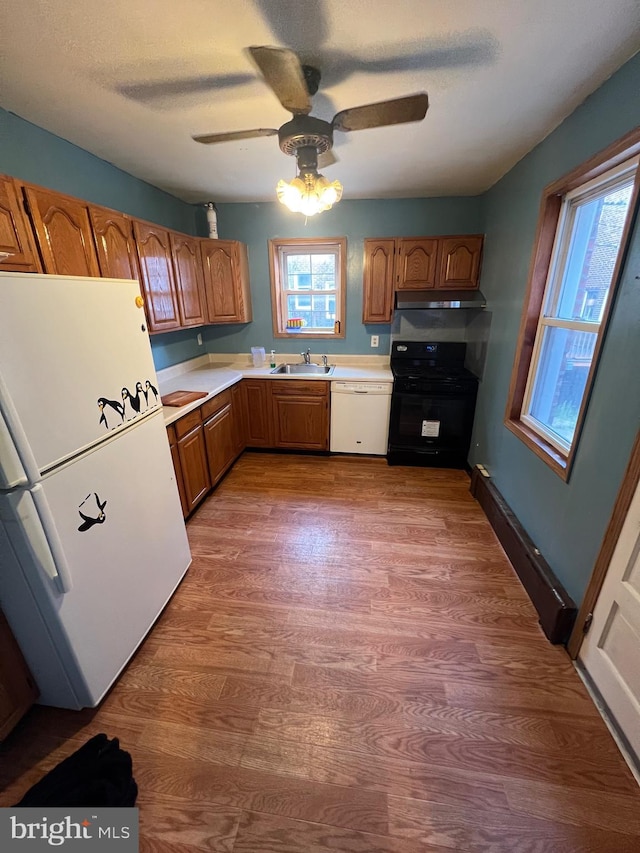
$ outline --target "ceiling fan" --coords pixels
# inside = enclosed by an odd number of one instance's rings
[[[264,78],[284,108],[293,114],[293,118],[278,128],[261,128],[193,136],[196,142],[210,144],[258,137],[278,135],[280,148],[285,153],[296,157],[300,174],[317,172],[318,156],[332,150],[334,131],[347,132],[423,120],[428,108],[428,95],[423,93],[341,110],[329,122],[310,115],[312,107],[311,98],[318,90],[321,77],[320,71],[313,66],[302,64],[297,54],[288,48],[257,46],[248,49]]]

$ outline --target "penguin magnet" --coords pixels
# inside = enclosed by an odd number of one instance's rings
[[[107,500],[101,501],[97,494],[98,493],[93,493],[96,503],[96,509],[97,515],[90,516],[82,512],[81,509],[91,496],[89,493],[80,505],[78,511],[81,518],[82,522],[78,528],[78,532],[85,532],[89,530],[95,525],[104,523],[106,519],[106,515],[104,509],[107,503]]]

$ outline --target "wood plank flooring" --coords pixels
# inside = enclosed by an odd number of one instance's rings
[[[194,559],[190,572],[128,669],[98,710],[78,713],[35,707],[0,749],[0,805],[9,805],[48,770],[93,734],[105,730],[131,752],[140,793],[141,850],[150,853],[446,853],[629,853],[640,850],[640,791],[565,653],[545,640],[531,605],[477,503],[471,497],[465,472],[388,466],[383,460],[246,453],[187,525]]]

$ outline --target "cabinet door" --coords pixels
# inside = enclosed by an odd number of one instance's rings
[[[242,389],[241,382],[231,387],[234,434],[234,451],[235,457],[239,456],[245,448],[246,444],[246,433],[245,422],[246,418],[245,407],[245,398]]]
[[[38,690],[25,662],[21,652],[4,616],[0,611],[0,740],[1,742],[36,700],[38,696]]]
[[[201,424],[178,440],[178,451],[184,486],[187,510],[187,514],[197,506],[211,488],[203,430],[202,425]]]
[[[392,304],[394,284],[395,239],[380,240],[364,239],[363,293],[363,323],[390,323],[392,316]]]
[[[248,323],[252,318],[248,276],[248,265],[246,261],[246,247],[233,241],[211,240],[201,240],[201,247],[206,296],[208,319],[208,323]]]
[[[271,380],[243,380],[242,383],[245,407],[245,431],[246,443],[248,447],[273,447],[270,401],[271,390],[270,386]]]
[[[98,261],[94,245],[88,207],[82,202],[54,192],[25,185],[24,192],[44,266],[44,271],[49,274],[99,277],[100,273]]]
[[[0,269],[5,271],[42,272],[42,267],[35,245],[30,222],[25,212],[20,189],[11,177],[1,175],[0,180]]]
[[[108,278],[140,280],[137,261],[132,220],[125,215],[108,209],[90,205],[89,212],[96,248],[101,275]]]
[[[206,323],[206,308],[203,275],[202,261],[198,239],[172,231],[170,235],[170,240],[176,283],[177,298],[181,326],[199,326]]]
[[[189,508],[187,502],[180,460],[175,431],[174,427],[170,425],[167,429],[167,434],[170,447],[172,461],[183,515],[185,519],[189,512]]]
[[[151,332],[160,332],[180,328],[180,323],[171,255],[169,231],[143,222],[134,221],[134,231],[137,253],[140,265],[141,278],[147,309],[149,328]]]
[[[483,242],[483,235],[464,235],[455,237],[448,237],[440,239],[439,274],[439,282],[438,286],[444,289],[477,289],[479,284],[479,277],[481,257]]]
[[[233,416],[231,403],[229,403],[212,417],[204,423],[204,432],[211,484],[215,485],[231,465],[235,457]]]
[[[274,447],[314,450],[327,450],[329,445],[328,382],[280,381],[272,381],[272,403],[274,438]]]
[[[435,237],[420,239],[398,239],[398,266],[396,274],[397,279],[396,288],[400,290],[423,289],[435,288],[436,282],[438,241]]]

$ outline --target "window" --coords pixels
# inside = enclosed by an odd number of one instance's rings
[[[344,338],[345,292],[346,238],[318,239],[269,240],[269,244],[274,332],[275,337],[323,337]]]
[[[547,188],[543,197],[537,237],[509,395],[505,424],[564,479],[568,478],[587,405],[613,297],[619,276],[638,196],[638,152],[640,148],[640,134],[636,131],[589,163]]]

